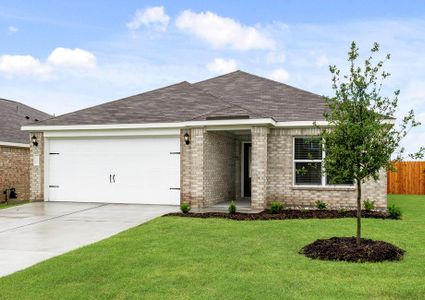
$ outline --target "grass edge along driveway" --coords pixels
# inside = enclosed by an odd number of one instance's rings
[[[22,201],[18,202],[8,203],[4,202],[0,203],[0,210],[3,209],[9,208],[25,204],[29,203],[29,201]]]

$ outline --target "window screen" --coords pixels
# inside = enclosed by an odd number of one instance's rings
[[[294,177],[295,185],[349,185],[353,185],[353,180],[349,180],[342,182],[332,182],[331,177],[325,175],[323,171],[323,153],[319,137],[298,137],[294,139]]]
[[[295,138],[295,160],[321,160],[322,158],[322,152],[319,138]]]
[[[322,184],[322,180],[321,163],[319,162],[296,162],[295,165],[296,170],[295,177],[295,183],[301,185],[320,185]]]

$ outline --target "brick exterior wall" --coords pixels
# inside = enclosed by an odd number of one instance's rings
[[[180,157],[181,161],[180,165],[181,175],[180,198],[181,202],[185,202],[190,203],[192,207],[204,207],[204,193],[203,170],[204,146],[203,148],[205,130],[202,128],[194,128],[196,129],[185,130],[181,130],[180,139],[181,155]],[[186,146],[183,135],[187,133],[190,135],[190,144]]]
[[[44,201],[44,142],[43,133],[30,133],[30,137],[35,135],[38,142],[38,146],[30,145],[30,201]]]
[[[232,135],[224,133],[210,132],[206,132],[204,140],[204,175],[204,205],[209,206],[221,202],[235,200],[235,140]]]
[[[267,189],[267,202],[276,201],[281,201],[290,206],[305,206],[314,207],[315,201],[320,200],[326,202],[329,207],[339,208],[341,207],[352,208],[356,206],[356,190],[354,186],[349,188],[319,187],[299,187],[293,186],[293,137],[298,136],[307,136],[320,134],[317,129],[271,129],[268,140],[268,166]],[[363,199],[369,198],[374,201],[377,208],[386,208],[386,172],[382,171],[379,181],[369,180],[362,185]]]
[[[30,179],[29,170],[30,152],[29,148],[5,146],[0,145],[0,202],[4,202],[5,198],[3,191],[10,188],[15,188],[19,198],[11,200],[29,200],[30,194]]]
[[[207,132],[203,127],[181,131],[181,202],[189,202],[191,206],[199,208],[208,206],[225,201],[235,200],[237,187],[235,178],[237,169],[240,164],[236,163],[237,149],[234,135],[223,132]],[[187,146],[184,142],[183,137],[186,132],[190,134],[191,143]]]
[[[181,129],[181,168],[181,202],[189,202],[193,208],[200,208],[227,200],[240,199],[241,191],[241,142],[251,139],[252,147],[251,183],[252,187],[251,205],[254,210],[264,208],[272,201],[281,201],[290,206],[314,206],[315,201],[320,200],[326,202],[329,207],[355,207],[356,199],[356,192],[355,187],[342,188],[328,187],[301,187],[293,186],[293,136],[309,136],[318,134],[317,129],[270,129],[263,127],[252,127],[251,136],[239,136],[224,132],[210,132],[203,128]],[[44,142],[42,133],[31,133],[30,136],[35,135],[38,141],[38,147],[31,145],[30,154],[26,161],[29,165],[29,197],[18,190],[22,197],[34,201],[44,200]],[[386,172],[382,171],[379,181],[368,181],[363,184],[363,199],[374,200],[377,208],[386,208]],[[190,135],[191,141],[189,145],[185,144],[183,137],[187,131]]]
[[[227,133],[211,133],[202,128],[189,130],[191,137],[191,145],[184,145],[182,138],[181,159],[181,191],[182,201],[190,202],[193,207],[205,207],[224,200],[240,199],[241,191],[241,142],[251,139],[252,145],[252,158],[251,173],[252,185],[251,208],[256,209],[263,209],[272,201],[280,201],[289,206],[300,207],[314,207],[317,200],[325,201],[330,208],[352,208],[356,206],[356,186],[348,187],[298,187],[293,185],[293,137],[298,136],[309,136],[319,134],[318,130],[310,128],[302,129],[270,129],[263,127],[253,127],[251,131],[251,137],[231,135]],[[369,199],[374,201],[377,208],[386,208],[386,172],[382,171],[379,181],[369,180],[363,184],[363,199]],[[233,150],[233,159],[230,155]],[[186,131],[182,130],[182,136]]]
[[[251,167],[251,207],[254,209],[260,209],[266,207],[267,197],[267,185],[268,163],[268,128],[264,127],[253,127],[251,131],[252,142]]]

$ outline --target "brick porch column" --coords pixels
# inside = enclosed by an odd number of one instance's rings
[[[252,141],[251,166],[251,207],[254,209],[262,209],[266,207],[267,185],[267,140],[268,128],[264,127],[253,127],[251,130]]]
[[[30,201],[44,201],[44,140],[43,133],[37,132],[39,133],[30,133],[30,169]],[[37,139],[38,145],[34,146],[31,140],[32,136],[35,136]]]
[[[181,169],[180,173],[181,177],[181,190],[180,192],[181,202],[188,202],[194,208],[200,208],[204,206],[204,141],[205,129],[201,128],[194,128],[192,129],[182,129],[180,134],[181,154]],[[190,144],[186,145],[183,137],[186,132],[190,134]]]

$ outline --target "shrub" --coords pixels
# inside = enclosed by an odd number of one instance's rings
[[[375,207],[375,202],[368,199],[367,199],[363,201],[363,206],[365,211],[370,211],[374,209]]]
[[[319,200],[315,202],[316,208],[320,210],[325,210],[327,208],[327,204],[324,202]]]
[[[338,214],[343,215],[341,216],[345,216],[347,214],[347,210],[343,208],[342,208],[338,210]]]
[[[310,210],[306,208],[300,208],[300,212],[303,213],[303,214],[308,212]]]
[[[280,213],[283,209],[284,206],[283,203],[279,202],[272,202],[270,206],[270,213],[275,214]]]
[[[236,212],[236,206],[234,202],[235,201],[231,201],[231,202],[228,208],[229,214],[235,214]]]
[[[388,207],[387,210],[390,215],[390,218],[395,219],[401,219],[402,213],[401,209],[400,208],[395,206],[396,205],[392,205]]]
[[[187,213],[191,210],[190,204],[188,203],[181,203],[180,208],[182,212],[182,213],[186,214]]]

